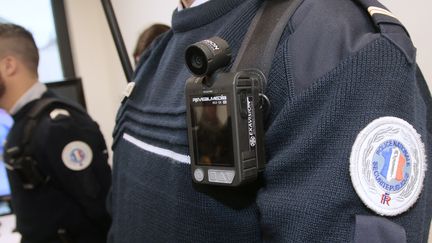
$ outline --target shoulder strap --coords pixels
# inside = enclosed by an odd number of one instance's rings
[[[282,34],[289,20],[303,1],[304,0],[266,0],[256,14],[250,25],[233,66],[231,71],[239,71],[243,69],[260,69],[266,77],[268,76],[271,66],[274,54],[279,43]]]

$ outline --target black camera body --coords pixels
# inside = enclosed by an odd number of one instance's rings
[[[186,81],[186,98],[189,150],[191,158],[192,179],[195,183],[216,185],[237,186],[256,180],[260,171],[264,170],[265,164],[263,118],[263,90],[266,82],[264,75],[258,70],[244,70],[237,72],[211,72],[197,73]],[[186,61],[191,71],[198,66],[197,63],[212,68],[211,61],[221,64],[227,61],[218,60],[217,54],[213,61],[207,53],[196,51],[190,55],[186,55]],[[224,46],[219,43],[208,43],[214,39],[203,41],[213,47]],[[229,50],[222,50],[218,55],[225,53],[230,53]],[[196,48],[197,43],[188,48]]]

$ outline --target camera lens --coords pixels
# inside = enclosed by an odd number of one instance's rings
[[[195,55],[197,56],[193,56],[192,59],[192,66],[197,69],[201,69],[203,66],[203,61],[201,56]]]
[[[193,45],[189,47],[186,51],[186,61],[187,65],[192,73],[198,76],[202,76],[206,75],[207,71],[207,67],[208,61],[206,55],[203,50],[198,47]]]
[[[209,76],[215,71],[220,68],[225,66],[229,63],[231,56],[231,51],[227,42],[219,37],[214,37],[209,39],[198,42],[190,46],[186,50],[185,57],[187,66],[192,73],[197,76]]]

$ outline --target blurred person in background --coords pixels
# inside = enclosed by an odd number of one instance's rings
[[[157,37],[166,32],[170,29],[170,27],[166,25],[162,24],[153,24],[142,32],[139,37],[136,44],[133,54],[133,57],[136,65],[139,61],[141,56],[144,52],[144,51],[148,49],[150,45]]]
[[[106,243],[106,235],[111,221],[105,207],[106,196],[111,183],[111,171],[107,162],[108,156],[105,142],[98,126],[80,106],[63,101],[50,92],[44,84],[39,82],[37,70],[39,59],[38,51],[31,33],[22,27],[14,24],[0,24],[0,108],[4,109],[13,117],[14,123],[7,138],[4,151],[4,156],[11,188],[13,209],[16,216],[17,231],[22,235],[21,243]]]

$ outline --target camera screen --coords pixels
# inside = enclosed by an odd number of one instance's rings
[[[234,166],[233,144],[232,139],[231,119],[227,104],[227,97],[223,95],[218,96],[204,97],[193,97],[191,102],[192,120],[192,132],[194,144],[194,151],[197,165],[207,166],[226,166],[230,167]]]

